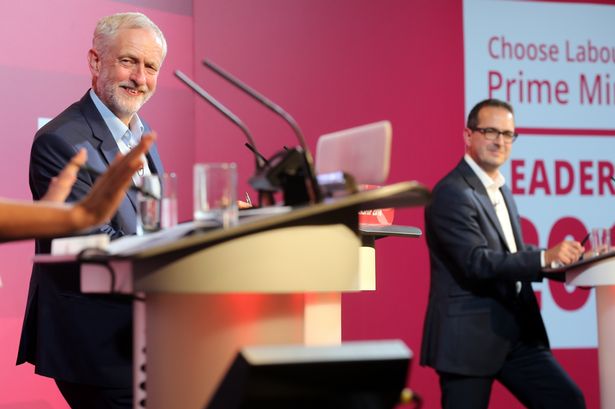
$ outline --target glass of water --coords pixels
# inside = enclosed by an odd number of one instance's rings
[[[144,234],[175,226],[178,222],[177,187],[177,177],[175,173],[165,173],[162,175],[150,175],[140,176],[137,183],[140,189],[137,195],[137,234]]]
[[[214,222],[226,228],[237,224],[238,216],[237,197],[236,193],[237,187],[237,167],[235,163],[200,163],[194,165],[194,221],[201,221]]]
[[[140,189],[137,195],[137,234],[142,235],[160,230],[161,226],[161,178],[157,175],[146,175],[138,177],[137,185]]]

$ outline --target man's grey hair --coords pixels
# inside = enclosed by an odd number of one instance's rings
[[[151,29],[159,39],[162,46],[162,58],[165,58],[167,50],[167,42],[162,32],[154,22],[142,13],[134,12],[128,12],[126,13],[119,13],[104,17],[98,21],[94,32],[93,41],[93,48],[100,53],[106,53],[110,42],[116,35],[120,29]]]

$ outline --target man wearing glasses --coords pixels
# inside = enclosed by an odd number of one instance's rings
[[[476,409],[487,408],[494,379],[499,381],[528,408],[586,408],[582,392],[553,357],[536,298],[530,282],[543,280],[543,269],[548,266],[569,264],[579,259],[584,249],[577,241],[564,241],[550,249],[542,250],[524,244],[516,205],[499,169],[508,159],[516,137],[513,110],[508,103],[490,98],[479,103],[471,110],[464,133],[465,155],[458,165],[434,187],[432,203],[425,209],[425,231],[430,254],[431,282],[428,306],[425,320],[421,358],[421,364],[433,367],[439,375],[443,408],[461,408]]]

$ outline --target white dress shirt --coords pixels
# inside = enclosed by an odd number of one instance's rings
[[[127,127],[101,100],[91,88],[89,94],[96,107],[116,142],[120,152],[125,155],[135,146],[139,143],[144,131],[144,127],[137,113],[133,116]],[[138,176],[149,175],[151,172],[148,166],[146,157],[143,155],[143,171],[133,176],[133,181],[138,184]]]
[[[491,178],[467,153],[464,157],[464,159],[475,173],[485,188],[496,213],[500,226],[504,234],[505,241],[510,253],[518,252],[510,218],[506,203],[500,189],[505,183],[505,177],[498,171],[495,179]],[[522,283],[519,281],[515,282],[517,294],[521,291]],[[544,256],[541,252],[541,264]]]

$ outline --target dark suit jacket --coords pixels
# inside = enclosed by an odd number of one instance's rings
[[[63,265],[35,265],[32,272],[26,310],[19,349],[17,363],[30,362],[36,365],[36,373],[65,381],[112,387],[130,387],[132,380],[132,313],[131,300],[124,296],[89,295],[80,293],[79,267]],[[117,144],[87,92],[82,99],[72,105],[37,132],[31,151],[30,172],[30,186],[34,199],[38,199],[46,192],[51,178],[57,175],[74,154],[82,147],[86,149],[88,154],[87,166],[103,173],[119,152]],[[130,190],[112,220],[107,224],[95,229],[91,233],[105,232],[115,239],[127,234],[134,234],[136,229],[136,196]],[[95,176],[80,170],[77,180],[67,201],[77,201],[85,196],[95,181]],[[148,156],[149,166],[153,173],[162,173],[163,169],[156,147],[152,147]],[[36,253],[48,253],[50,249],[50,240],[36,240]]]
[[[483,184],[463,159],[454,169],[437,184],[433,191],[433,200],[425,211],[425,232],[430,253],[431,281],[428,306],[424,326],[421,359],[421,364],[430,366],[439,371],[474,376],[493,376],[501,367],[513,343],[522,338],[528,342],[548,347],[548,339],[530,282],[542,280],[539,250],[523,244],[517,208],[510,192],[505,186],[501,189],[509,213],[518,251],[510,254],[493,205]],[[515,290],[515,281],[524,282],[520,295]]]

